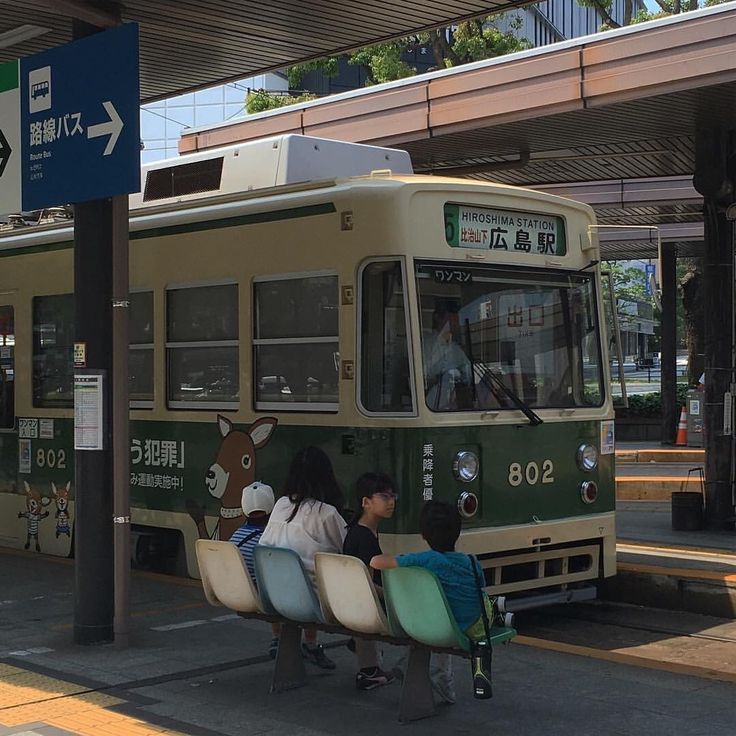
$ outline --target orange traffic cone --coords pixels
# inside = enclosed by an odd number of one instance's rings
[[[680,416],[675,443],[676,446],[687,446],[687,415],[686,406],[683,404]]]

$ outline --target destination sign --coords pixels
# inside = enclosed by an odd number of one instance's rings
[[[471,248],[481,250],[500,250],[522,254],[547,255],[566,255],[565,223],[562,217],[536,213],[445,203],[444,208],[445,236],[447,244],[452,247]]]

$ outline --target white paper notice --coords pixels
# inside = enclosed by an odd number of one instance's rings
[[[103,374],[74,374],[74,410],[75,450],[103,450]]]

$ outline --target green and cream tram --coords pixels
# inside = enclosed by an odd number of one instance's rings
[[[423,501],[432,497],[456,503],[465,522],[460,548],[480,555],[491,590],[520,595],[560,593],[569,598],[615,572],[613,419],[594,219],[589,206],[529,190],[465,180],[413,175],[404,152],[287,136],[154,164],[144,170],[144,192],[131,198],[130,239],[131,320],[129,357],[131,414],[130,485],[137,558],[163,551],[178,561],[178,570],[197,576],[194,542],[200,536],[226,538],[241,524],[240,489],[256,479],[281,487],[290,455],[307,443],[327,450],[348,498],[360,473],[380,469],[395,477],[400,493],[396,516],[381,537],[386,552],[423,548],[416,524]],[[74,519],[72,226],[66,222],[0,232],[0,545],[70,555]]]

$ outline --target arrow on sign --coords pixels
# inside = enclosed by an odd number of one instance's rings
[[[1,129],[0,132],[0,176],[1,178],[12,153],[12,150]]]
[[[110,118],[109,122],[88,126],[87,133],[89,139],[105,135],[109,135],[110,137],[103,153],[104,156],[110,155],[116,144],[124,125],[112,102],[106,101],[102,103]]]

